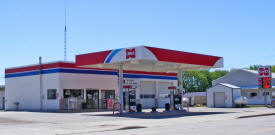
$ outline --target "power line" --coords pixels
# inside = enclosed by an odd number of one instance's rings
[[[274,53],[273,55],[266,56],[259,58],[251,60],[244,62],[241,63],[243,64],[233,64],[232,67],[237,66],[241,66],[247,64],[248,64],[251,63],[249,64],[254,63],[252,65],[256,62],[260,62],[265,61],[269,59],[269,61],[271,57],[271,60],[275,58],[275,57]]]

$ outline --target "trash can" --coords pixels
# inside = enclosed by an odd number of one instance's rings
[[[167,103],[165,105],[165,111],[170,111],[170,105],[171,104]]]
[[[156,107],[152,107],[152,112],[156,112]]]
[[[137,104],[136,108],[137,110],[137,112],[142,112],[142,105],[141,104]]]
[[[87,103],[83,102],[82,105],[82,109],[87,109]]]

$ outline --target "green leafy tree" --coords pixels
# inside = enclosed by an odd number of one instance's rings
[[[202,70],[200,71],[188,71],[184,72],[183,77],[183,86],[186,90],[188,92],[202,92],[206,91],[206,89],[212,86],[212,81],[218,78],[223,76],[229,72],[225,70],[218,70],[211,72],[208,70]]]
[[[263,65],[252,65],[247,69],[254,70],[258,70],[258,66],[259,67]],[[271,69],[274,74],[275,72],[275,66],[271,66]]]

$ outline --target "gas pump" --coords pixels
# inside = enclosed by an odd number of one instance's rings
[[[135,87],[131,85],[125,85],[123,86],[124,90],[124,103],[125,103],[124,105],[126,112],[136,112],[136,94]]]
[[[171,110],[179,110],[181,106],[182,98],[182,93],[181,95],[179,88],[178,90],[176,86],[171,86],[167,88],[170,90],[170,98]]]

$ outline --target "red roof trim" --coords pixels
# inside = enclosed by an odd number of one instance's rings
[[[42,65],[42,69],[58,68],[70,68],[79,69],[96,70],[112,71],[116,71],[117,70],[105,69],[91,68],[87,68],[77,67],[76,64],[72,63],[58,62],[55,63],[45,64]],[[15,73],[20,72],[26,72],[35,70],[39,70],[40,68],[40,66],[38,65],[34,65],[32,66],[28,66],[24,67],[14,68],[7,69],[5,70],[5,74]],[[133,74],[139,74],[152,75],[173,76],[177,76],[177,74],[176,73],[172,73],[154,72],[149,72],[137,71],[133,71],[125,70],[124,73]]]
[[[192,64],[199,65],[210,66],[214,66],[215,64],[221,57],[207,55],[191,53],[187,52],[178,51],[165,49],[150,47],[144,46],[148,49],[154,54],[159,61],[173,62],[180,63]]]
[[[77,66],[88,65],[96,64],[100,63],[104,63],[104,62],[106,58],[112,50],[107,50],[109,51],[105,51],[93,53],[84,54],[80,55],[76,55],[76,64]]]

